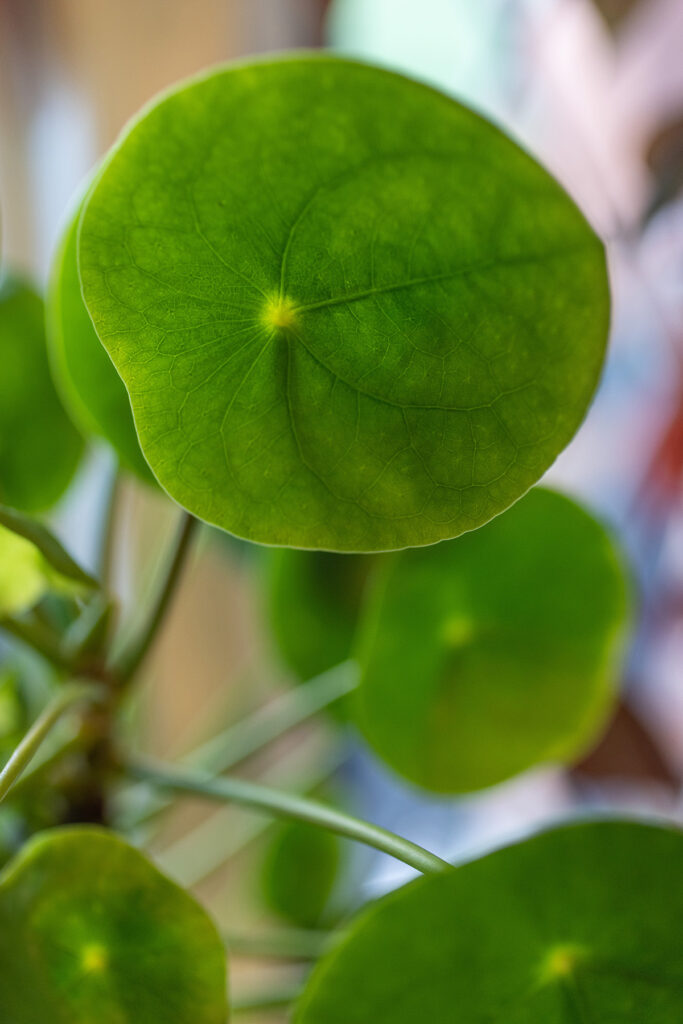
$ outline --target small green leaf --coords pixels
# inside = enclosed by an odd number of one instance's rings
[[[37,294],[22,282],[5,277],[0,284],[0,474],[0,501],[23,511],[34,512],[48,508],[56,502],[71,481],[83,451],[83,441],[63,411],[50,376],[45,341],[43,303]]]
[[[0,525],[28,541],[40,552],[46,562],[58,575],[66,578],[83,587],[96,589],[99,585],[96,580],[76,563],[53,534],[41,523],[11,508],[0,506]]]
[[[339,839],[334,835],[316,826],[293,821],[281,824],[269,844],[261,871],[261,883],[266,903],[270,909],[293,924],[303,928],[315,928],[323,923],[338,872],[340,861]]]
[[[12,1024],[226,1024],[227,1010],[224,948],[212,922],[191,896],[159,873],[143,855],[112,834],[89,826],[48,831],[30,842],[0,877],[0,1020]]]
[[[551,491],[537,489],[484,528],[447,544],[399,553],[391,559],[369,598],[359,648],[361,678],[355,707],[362,730],[374,749],[401,774],[426,788],[446,792],[468,791],[497,783],[537,763],[572,760],[594,740],[612,702],[628,618],[628,590],[620,558],[604,529],[571,500]]]
[[[100,342],[83,301],[77,264],[77,231],[80,212],[80,206],[65,229],[53,263],[46,307],[47,336],[54,374],[65,405],[85,435],[94,434],[104,438],[112,445],[123,465],[147,483],[153,483],[153,476],[141,453],[126,389],[105,349]]]
[[[267,581],[268,612],[272,633],[285,663],[302,680],[311,679],[347,659],[350,655],[367,577],[378,556],[353,555],[328,552],[301,551],[289,549],[276,549],[269,553]]]
[[[536,481],[578,429],[596,385],[606,348],[609,300],[603,247],[572,202],[552,178],[498,129],[440,93],[387,71],[327,56],[298,57],[218,70],[183,85],[147,109],[113,150],[86,202],[79,239],[79,264],[85,300],[97,331],[127,386],[143,453],[165,489],[191,512],[245,538],[272,544],[351,551],[369,551],[432,543],[480,526],[512,503]]]
[[[42,556],[35,546],[17,534],[0,525],[0,616],[21,614],[35,605],[50,588],[50,573]]]
[[[683,842],[680,832],[633,823],[607,822],[571,826],[548,832],[447,873],[420,879],[385,897],[358,918],[313,973],[294,1017],[295,1024],[486,1024],[493,1021],[518,1024],[672,1024],[679,1019],[683,986],[683,960],[680,955],[680,924],[683,914],[683,887],[680,879]]]

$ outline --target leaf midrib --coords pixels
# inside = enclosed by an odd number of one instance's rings
[[[333,298],[293,306],[292,313],[297,314],[310,312],[325,308],[348,304],[378,295],[386,294],[419,286],[451,280],[484,270],[495,268],[504,268],[539,263],[585,252],[589,248],[585,244],[537,254],[500,257],[474,263],[456,270],[411,279],[382,286],[377,286]]]

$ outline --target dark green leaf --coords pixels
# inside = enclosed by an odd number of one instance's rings
[[[66,406],[84,433],[102,436],[112,445],[123,465],[150,484],[154,479],[141,453],[133,421],[128,394],[105,349],[99,341],[82,298],[77,263],[77,231],[80,207],[65,230],[54,261],[47,301],[47,332],[54,374]]]
[[[261,874],[262,889],[269,909],[301,928],[315,928],[323,923],[339,868],[340,854],[338,837],[318,827],[297,822],[288,822],[279,826],[268,847]]]
[[[0,1019],[5,1024],[183,1024],[225,1024],[227,1013],[224,949],[213,923],[192,897],[160,874],[145,857],[112,834],[95,828],[79,827],[50,831],[31,841],[0,878]]]
[[[272,632],[285,663],[302,680],[311,679],[347,659],[350,655],[368,573],[379,556],[352,555],[335,553],[277,549],[269,553],[267,586],[268,610]]]
[[[385,897],[363,914],[314,972],[293,1021],[297,1024],[491,1024],[672,1024],[679,1020],[683,994],[683,959],[680,955],[680,924],[683,914],[682,856],[683,838],[679,832],[629,822],[576,825],[549,832],[447,873],[421,879]]]
[[[467,791],[490,785],[540,762],[571,760],[594,740],[612,702],[628,618],[627,588],[622,564],[606,531],[576,504],[556,493],[538,488],[481,530],[444,545],[394,555],[370,596],[359,649],[361,677],[356,706],[360,725],[375,750],[402,775],[430,789],[447,792]]]
[[[36,293],[19,281],[4,278],[0,285],[0,478],[0,501],[23,511],[33,512],[48,508],[60,497],[70,482],[83,452],[83,442],[63,411],[50,376],[45,342],[43,303]]]
[[[0,525],[28,541],[39,551],[48,565],[58,574],[84,587],[95,588],[99,586],[96,580],[76,563],[53,534],[41,523],[24,515],[16,510],[0,505]]]
[[[397,75],[333,57],[310,56],[223,69],[183,85],[146,110],[109,157],[85,207],[78,258],[85,299],[98,333],[128,388],[143,453],[172,497],[198,516],[252,540],[291,546],[366,551],[427,544],[477,527],[507,507],[537,479],[574,434],[592,396],[604,357],[609,303],[603,248],[577,209],[551,177],[496,128],[449,98]]]

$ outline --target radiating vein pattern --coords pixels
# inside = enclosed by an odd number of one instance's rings
[[[109,161],[85,209],[78,248],[84,296],[101,338],[127,387],[144,456],[172,497],[203,518],[255,541],[342,550],[376,550],[431,543],[476,527],[507,507],[534,483],[575,433],[593,392],[604,355],[608,299],[602,247],[560,186],[498,130],[442,95],[387,72],[327,57],[310,57],[221,70],[170,94],[133,126]]]

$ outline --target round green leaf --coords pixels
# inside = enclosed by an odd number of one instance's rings
[[[537,488],[503,515],[475,533],[433,548],[401,552],[389,560],[370,597],[359,646],[361,677],[355,708],[360,726],[373,748],[403,776],[429,789],[446,792],[464,792],[497,783],[539,762],[572,760],[595,738],[613,698],[615,678],[623,649],[629,604],[624,570],[609,536],[595,520],[565,496]]]
[[[370,569],[378,557],[286,549],[277,549],[269,553],[267,583],[268,613],[273,636],[285,663],[302,680],[311,679],[347,659],[350,655],[364,590]]]
[[[0,284],[0,466],[0,501],[23,511],[38,511],[52,506],[70,483],[83,451],[83,442],[62,408],[50,376],[45,341],[43,303],[37,294],[22,282],[5,277]]]
[[[126,389],[104,347],[100,342],[82,298],[77,262],[77,231],[80,207],[65,229],[53,263],[46,310],[47,336],[55,379],[71,415],[86,435],[94,434],[105,438],[113,447],[124,466],[146,482],[154,481],[151,472],[141,453]]]
[[[604,356],[609,302],[603,248],[577,209],[553,179],[499,130],[455,102],[402,76],[332,57],[300,57],[218,70],[166,94],[133,124],[107,161],[85,207],[80,233],[79,262],[85,300],[98,332],[128,389],[143,452],[158,479],[176,500],[202,518],[250,540],[289,546],[364,551],[428,544],[478,527],[512,503],[540,476],[576,431],[594,390]]]
[[[362,915],[314,972],[294,1017],[295,1024],[488,1024],[493,1021],[512,1024],[672,1024],[679,1019],[683,986],[683,960],[679,954],[683,891],[681,883],[682,836],[678,832],[631,823],[582,824],[549,832],[446,873],[418,880],[385,897]]]
[[[227,1014],[225,952],[212,922],[191,896],[159,873],[144,856],[112,834],[89,826],[48,831],[30,842],[0,877],[0,1020],[10,1024],[225,1024]]]
[[[337,877],[340,859],[339,842],[336,836],[316,826],[293,821],[281,824],[268,847],[261,871],[261,884],[266,903],[271,910],[295,925],[304,928],[314,928],[322,924]]]

